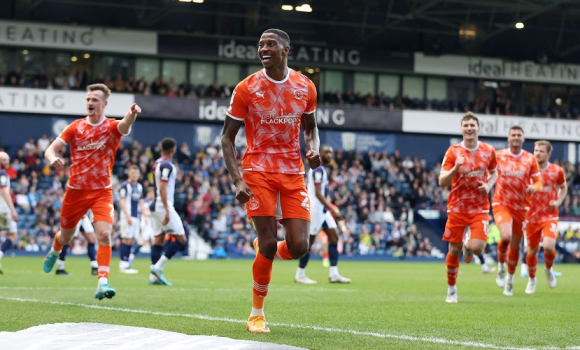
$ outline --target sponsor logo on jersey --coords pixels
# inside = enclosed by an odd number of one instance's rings
[[[85,151],[96,150],[101,149],[106,147],[106,142],[98,141],[100,142],[83,141],[78,144],[77,149],[79,151]]]
[[[528,171],[523,170],[521,171],[517,171],[513,170],[505,171],[502,170],[501,175],[504,176],[516,177],[521,179],[524,178],[524,177],[527,172]]]
[[[476,177],[480,177],[484,176],[486,172],[484,170],[480,170],[478,171],[472,171],[464,173],[461,173],[460,176],[466,178]]]
[[[270,114],[261,115],[261,124],[295,124],[300,123],[300,113],[294,113],[286,115],[281,115],[281,116],[275,113],[268,113]]]

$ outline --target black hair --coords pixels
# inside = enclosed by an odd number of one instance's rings
[[[162,149],[162,150],[166,152],[172,150],[175,146],[176,148],[176,143],[175,139],[174,139],[170,137],[163,139],[161,143]]]
[[[273,28],[272,28],[264,31],[263,34],[268,33],[272,33],[277,35],[281,40],[284,44],[285,46],[289,47],[290,45],[290,38],[288,34],[284,31],[279,29]]]

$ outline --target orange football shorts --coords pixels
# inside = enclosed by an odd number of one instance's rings
[[[276,217],[276,209],[278,193],[280,194],[280,203],[282,214],[282,218],[286,219],[291,218],[297,218],[311,222],[310,209],[310,199],[306,189],[303,175],[299,174],[290,174],[272,173],[253,171],[244,171],[243,176],[244,182],[249,186],[252,191],[254,196],[246,204],[247,214],[248,218],[264,216]]]
[[[449,212],[443,237],[443,240],[453,243],[459,243],[463,242],[464,235],[469,229],[470,231],[471,239],[478,239],[487,241],[488,228],[489,222],[489,213],[466,214]]]
[[[111,188],[94,190],[86,190],[67,188],[64,197],[61,209],[61,227],[66,229],[75,227],[82,217],[91,209],[94,216],[94,222],[107,222],[113,225],[114,217],[113,195]]]
[[[557,220],[549,220],[541,223],[528,223],[526,226],[526,235],[529,247],[538,247],[543,237],[549,237],[557,240],[557,230],[558,224]]]
[[[496,225],[499,226],[504,223],[512,223],[512,233],[517,235],[523,237],[525,231],[527,216],[527,210],[516,210],[506,207],[502,205],[496,205],[492,208]]]

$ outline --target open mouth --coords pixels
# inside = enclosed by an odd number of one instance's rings
[[[270,61],[272,57],[270,56],[262,56],[261,58],[262,62],[268,62]]]

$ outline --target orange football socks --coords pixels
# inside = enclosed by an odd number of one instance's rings
[[[507,254],[510,241],[504,241],[500,239],[497,246],[498,252],[498,262],[501,263],[505,263],[506,261]]]
[[[448,253],[446,258],[447,278],[449,287],[450,286],[455,286],[457,278],[460,258],[458,257],[453,256],[449,253]]]
[[[532,257],[531,254],[528,253],[526,259],[526,263],[528,266],[528,270],[529,276],[530,278],[534,278],[536,277],[536,273],[538,260],[537,256]]]
[[[507,269],[509,274],[513,275],[515,272],[518,263],[519,255],[519,247],[517,248],[512,248],[510,245],[507,260]]]
[[[103,277],[108,279],[109,275],[110,263],[112,255],[112,246],[99,246],[97,253],[98,273],[99,278]]]
[[[549,269],[553,266],[553,262],[554,262],[556,256],[556,252],[554,250],[550,255],[548,252],[544,251],[545,268]]]
[[[277,252],[275,256],[276,257],[283,260],[293,260],[294,258],[290,253],[287,247],[287,244],[285,239],[284,241],[278,242],[277,245]]]

